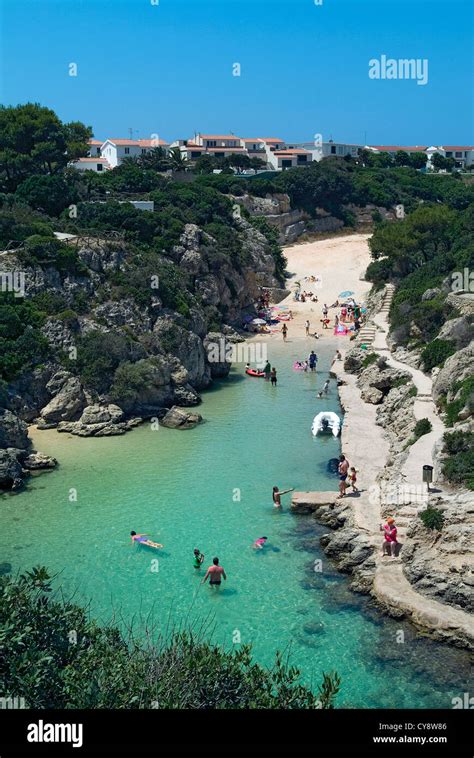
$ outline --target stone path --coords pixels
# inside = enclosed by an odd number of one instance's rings
[[[381,502],[371,495],[370,487],[357,498],[349,497],[353,506],[355,526],[367,533],[376,551],[376,567],[373,589],[375,596],[389,609],[401,609],[416,623],[434,630],[438,637],[456,637],[474,641],[474,620],[468,613],[427,597],[416,592],[403,573],[401,558],[381,557],[382,536],[379,529],[381,521]],[[391,357],[387,341],[389,326],[388,315],[394,292],[392,287],[388,285],[380,310],[360,333],[358,343],[365,343],[370,350],[384,356],[389,366],[409,372],[418,391],[413,410],[416,419],[428,418],[432,425],[432,431],[410,446],[409,453],[401,471],[406,484],[413,488],[422,484],[422,468],[424,464],[433,465],[433,446],[446,430],[439,417],[432,399],[432,380],[422,372]],[[341,401],[346,414],[342,432],[342,448],[349,461],[354,463],[360,471],[360,482],[375,483],[377,476],[386,464],[389,447],[380,427],[375,424],[376,406],[362,402],[356,383],[356,377],[343,371],[342,360],[333,365],[333,372],[346,383],[340,387]],[[394,510],[400,542],[403,543],[408,525],[426,505],[415,502],[399,506]]]

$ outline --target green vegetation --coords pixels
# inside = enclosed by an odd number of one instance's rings
[[[421,357],[425,371],[429,371],[436,366],[442,366],[447,358],[451,356],[456,350],[455,343],[444,339],[435,339],[427,345],[421,353]]]
[[[0,293],[0,380],[11,381],[19,376],[21,372],[32,367],[46,357],[48,346],[47,341],[40,332],[40,328],[44,322],[44,315],[30,302],[16,297],[11,293]]]
[[[464,380],[456,383],[451,387],[451,392],[459,395],[456,399],[449,403],[445,403],[444,408],[446,416],[446,426],[452,426],[457,420],[459,414],[463,408],[467,406],[471,413],[471,415],[474,411],[474,376],[470,376]]]
[[[448,456],[443,465],[443,473],[450,482],[465,486],[470,489],[474,490],[474,433],[472,432],[458,430],[453,432],[446,432],[443,437],[444,445],[444,451]]]
[[[35,175],[55,175],[65,168],[68,162],[86,155],[89,147],[87,141],[92,135],[92,129],[78,122],[63,124],[53,111],[36,104],[29,103],[13,107],[0,106],[0,184],[2,191],[13,192],[23,180]]]
[[[367,355],[363,358],[362,363],[362,368],[366,368],[373,364],[377,362],[379,355],[378,357],[377,353],[371,352],[373,353],[367,353]]]
[[[464,195],[462,202],[454,202],[436,205],[423,204],[401,221],[378,223],[369,242],[374,260],[368,267],[367,278],[378,287],[389,281],[396,283],[397,289],[391,306],[390,317],[391,328],[398,343],[426,347],[424,360],[425,370],[441,364],[455,350],[455,346],[435,339],[445,321],[458,315],[446,299],[454,272],[474,267],[474,245],[471,240],[474,229],[474,203],[464,204],[470,197]],[[452,180],[454,194],[465,189],[462,182]],[[438,181],[448,177],[430,177]]]
[[[441,531],[444,521],[444,517],[442,511],[438,509],[428,506],[425,510],[420,512],[419,515],[425,527],[431,530]]]
[[[99,393],[105,392],[109,389],[114,377],[114,373],[121,363],[136,360],[144,356],[143,348],[132,340],[128,335],[116,332],[89,331],[78,343],[77,361],[74,362],[77,369],[84,384]]]
[[[236,709],[272,709],[333,708],[341,684],[337,673],[325,674],[316,694],[300,683],[300,672],[278,653],[272,670],[252,662],[250,646],[244,645],[229,652],[203,639],[202,634],[180,629],[166,640],[149,627],[140,639],[130,631],[127,637],[114,625],[100,626],[79,606],[53,593],[50,576],[44,567],[38,567],[16,578],[0,577],[0,619],[2,630],[2,694],[7,697],[26,696],[28,708],[88,708],[147,709],[151,708]]]
[[[414,430],[413,435],[416,442],[420,437],[429,433],[432,431],[432,425],[428,418],[422,418],[417,421]]]
[[[412,435],[405,444],[404,449],[415,443],[420,437],[431,432],[432,430],[432,425],[428,418],[424,418],[417,421]]]

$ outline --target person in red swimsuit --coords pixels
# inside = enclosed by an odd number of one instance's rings
[[[227,577],[225,571],[223,567],[219,565],[219,558],[214,556],[213,561],[213,565],[208,568],[205,576],[203,580],[204,584],[207,580],[209,576],[210,580],[210,586],[220,586],[222,578],[226,581]]]
[[[380,528],[384,533],[384,540],[382,544],[382,556],[389,554],[394,558],[396,554],[397,538],[397,530],[394,519],[392,517],[388,517],[386,525],[380,526]]]

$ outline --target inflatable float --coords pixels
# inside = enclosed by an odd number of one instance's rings
[[[309,367],[307,364],[306,368],[303,363],[296,361],[293,364],[293,370],[298,371],[305,371]]]
[[[315,436],[321,432],[328,431],[332,432],[333,436],[336,437],[339,435],[341,425],[341,421],[338,415],[333,412],[320,412],[314,417],[311,429],[313,435]]]
[[[250,368],[245,370],[245,373],[250,376],[259,377],[264,377],[265,375],[263,371],[259,371],[255,369],[250,369]]]

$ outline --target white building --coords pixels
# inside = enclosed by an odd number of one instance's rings
[[[427,148],[426,151],[428,161],[427,166],[429,169],[433,168],[432,161],[434,154],[439,154],[446,158],[453,158],[455,161],[455,167],[459,169],[464,169],[468,168],[474,164],[474,146],[452,146],[432,146]]]
[[[107,160],[111,168],[114,168],[122,163],[124,159],[129,158],[138,157],[147,153],[151,152],[154,148],[161,147],[167,151],[169,148],[169,144],[163,140],[159,139],[147,140],[142,139],[138,140],[115,138],[108,138],[101,146],[101,156]]]
[[[90,170],[97,172],[101,172],[106,170],[110,168],[108,162],[105,158],[99,157],[83,157],[69,163],[68,165],[71,167],[81,171]]]
[[[312,162],[312,157],[311,152],[302,148],[285,148],[281,149],[269,150],[267,153],[268,162],[274,170],[282,170],[301,166],[305,166]]]

